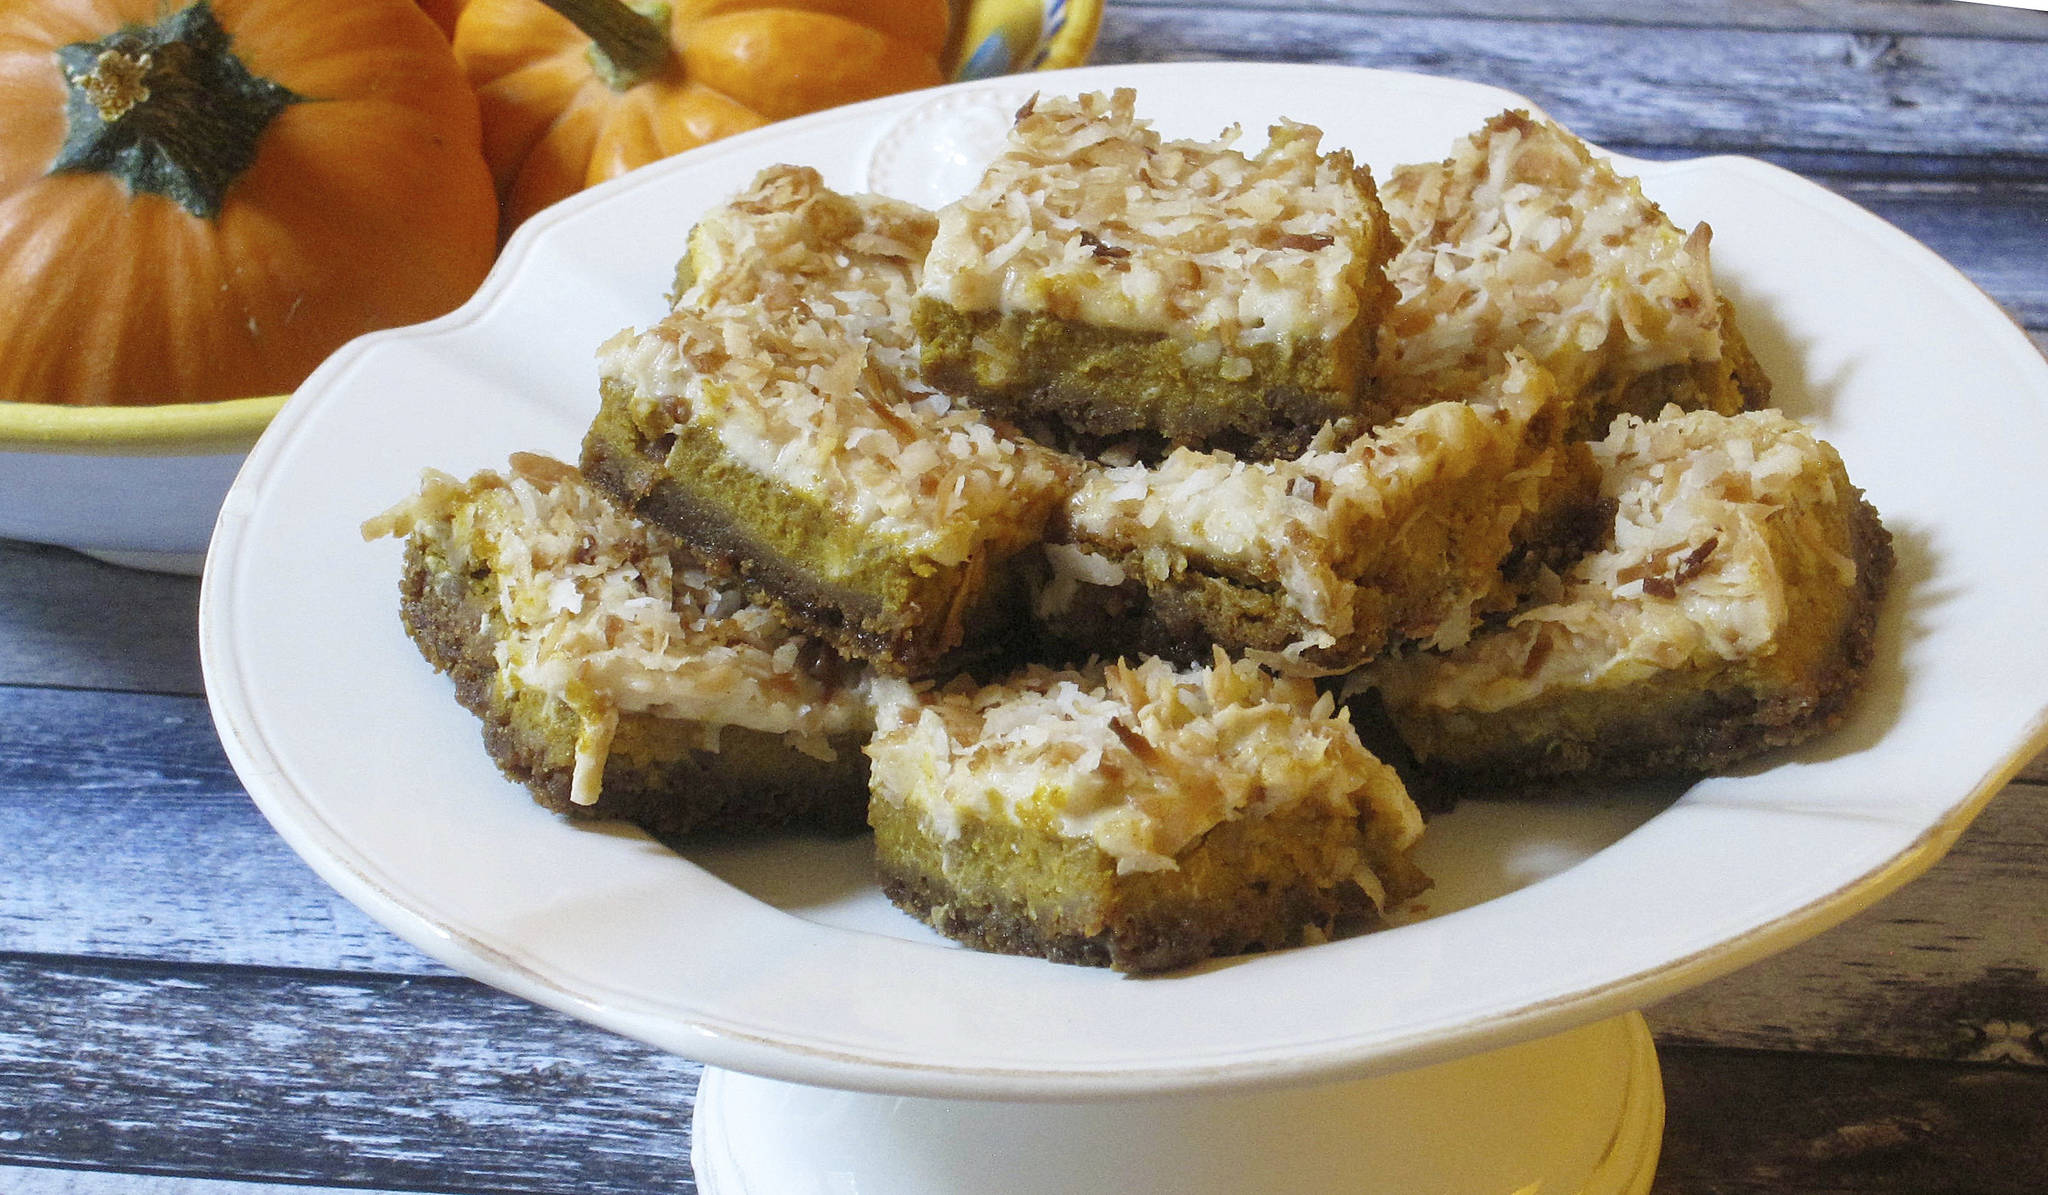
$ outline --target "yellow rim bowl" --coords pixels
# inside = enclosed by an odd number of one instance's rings
[[[944,64],[946,77],[956,81],[1079,66],[1086,61],[1097,39],[1102,13],[1101,0],[954,0],[954,28]]]
[[[58,404],[0,401],[0,451],[52,454],[155,456],[211,455],[245,450],[252,446],[289,396],[277,395],[201,403],[186,403],[140,406],[71,406]]]

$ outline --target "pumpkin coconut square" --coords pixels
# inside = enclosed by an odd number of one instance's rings
[[[1181,670],[1158,658],[1067,672],[1034,667],[995,685],[960,681],[942,690],[918,692],[898,681],[878,688],[877,731],[871,743],[871,820],[886,890],[895,903],[947,935],[981,949],[1144,973],[1172,969],[1213,957],[1314,942],[1342,929],[1367,927],[1429,883],[1409,857],[1424,824],[1397,774],[1363,747],[1345,711],[1306,679],[1282,677],[1218,653],[1210,663]]]
[[[1510,354],[1521,354],[1552,373],[1562,391],[1581,400],[1574,435],[1598,439],[1621,412],[1652,419],[1668,404],[1729,414],[1766,405],[1771,383],[1751,354],[1711,270],[1708,225],[1682,231],[1639,187],[1565,128],[1510,110],[1459,141],[1443,161],[1397,167],[1380,192],[1400,247],[1386,273],[1399,293],[1381,330],[1375,371],[1387,402],[1403,410],[1431,401],[1467,399],[1501,369]]]
[[[1345,416],[1378,421],[1368,395],[1376,329],[1393,295],[1382,274],[1394,244],[1370,174],[1345,151],[1319,153],[1319,130],[1283,120],[1254,155],[1230,147],[1235,131],[1214,142],[1167,141],[1135,114],[1135,92],[1037,99],[1020,111],[1005,148],[969,194],[943,209],[914,310],[926,375],[937,385],[1040,435],[1085,447],[1121,437],[1157,444],[1225,448],[1256,459],[1299,452],[1325,423]]]
[[[1512,608],[1548,561],[1573,557],[1598,533],[1597,474],[1585,445],[1562,435],[1575,413],[1546,371],[1518,356],[1470,402],[1432,403],[1342,444],[1325,435],[1297,458],[1249,463],[1226,453],[1177,449],[1156,465],[1088,466],[1056,520],[1044,550],[1050,573],[1033,610],[1053,638],[1079,653],[1142,650],[1179,659],[1201,659],[1218,646],[1284,671],[1321,674],[1350,671],[1404,641],[1455,647],[1487,618]]]
[[[1066,462],[1047,449],[1007,435],[979,414],[922,383],[906,316],[934,227],[930,213],[897,201],[832,193],[809,168],[776,167],[694,228],[675,309],[656,326],[616,336],[600,350],[602,404],[584,442],[585,474],[621,504],[683,540],[797,628],[895,675],[929,675],[980,651],[996,649],[1028,621],[1018,555],[1035,544],[1067,486]]]
[[[453,680],[458,701],[480,719],[486,748],[506,776],[528,787],[539,804],[572,818],[629,821],[662,838],[800,828],[845,832],[862,825],[867,787],[862,746],[872,728],[865,673],[813,639],[791,632],[772,612],[716,578],[676,539],[620,510],[564,462],[518,453],[506,472],[483,471],[464,481],[429,470],[415,495],[364,524],[365,537],[394,536],[407,540],[400,590],[403,624],[427,661]]]
[[[1351,688],[1373,688],[1428,780],[1447,789],[1518,789],[1570,778],[1618,779],[1711,773],[1767,749],[1801,742],[1840,723],[1872,660],[1875,617],[1894,562],[1890,537],[1830,445],[1775,409],[1729,416],[1673,407],[1654,421],[1624,414],[1594,450],[1614,515],[1597,549],[1564,571],[1552,594],[1454,651],[1416,653],[1376,665],[1352,677]]]

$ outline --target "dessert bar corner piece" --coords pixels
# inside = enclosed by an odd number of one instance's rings
[[[789,633],[771,612],[717,583],[673,539],[623,514],[563,463],[522,453],[507,473],[481,472],[465,482],[430,470],[416,496],[365,524],[365,535],[406,539],[400,610],[406,629],[427,660],[455,682],[458,700],[482,721],[485,746],[502,771],[548,808],[573,817],[630,821],[665,839],[699,833],[753,833],[794,827],[845,832],[860,827],[865,804],[864,741],[872,726],[858,671],[821,644]]]
[[[600,352],[602,404],[583,445],[584,470],[614,498],[744,581],[750,594],[773,605],[791,624],[886,672],[926,675],[1009,633],[1025,616],[1012,558],[1035,542],[1066,487],[1065,464],[1054,454],[1006,433],[920,382],[907,310],[931,231],[930,214],[892,200],[834,194],[807,168],[777,167],[764,172],[750,189],[705,217],[692,234],[687,284],[668,317],[649,329],[615,336]]]
[[[936,384],[1025,427],[1051,427],[1075,444],[1139,433],[1172,445],[1223,447],[1258,458],[1295,453],[1329,420],[1366,415],[1374,335],[1392,295],[1383,274],[1393,243],[1370,173],[1345,151],[1319,152],[1320,131],[1287,121],[1272,127],[1267,145],[1250,155],[1231,147],[1235,129],[1213,144],[1165,140],[1136,113],[1133,91],[1039,99],[1020,112],[1005,149],[971,193],[943,209],[914,310],[926,371]]]
[[[1668,403],[1729,414],[1766,405],[1770,384],[1737,330],[1731,306],[1718,291],[1709,262],[1707,225],[1685,233],[1627,176],[1556,124],[1514,110],[1497,116],[1459,144],[1444,162],[1401,166],[1385,182],[1381,194],[1400,246],[1387,272],[1399,295],[1380,334],[1377,373],[1388,402],[1403,409],[1428,401],[1463,397],[1498,370],[1505,353],[1520,350],[1552,372],[1565,391],[1586,396],[1578,434],[1597,439],[1618,413],[1654,417]]]
[[[1506,611],[1518,598],[1509,567],[1517,556],[1548,557],[1559,534],[1576,526],[1569,512],[1596,504],[1596,478],[1584,446],[1560,439],[1571,412],[1545,371],[1514,355],[1508,368],[1471,402],[1435,402],[1340,446],[1320,441],[1297,459],[1247,463],[1225,453],[1178,450],[1159,464],[1088,469],[1071,495],[1045,549],[1051,574],[1034,607],[1054,638],[1105,655],[1134,648],[1181,659],[1200,658],[1216,645],[1287,672],[1347,672],[1404,640],[1452,646],[1463,641],[1486,615]]]
[[[1377,688],[1386,710],[1426,773],[1447,788],[1521,788],[1578,776],[1603,779],[1706,774],[1769,748],[1800,742],[1838,724],[1872,659],[1875,616],[1893,563],[1889,537],[1831,446],[1776,410],[1729,416],[1672,409],[1653,422],[1625,415],[1595,448],[1616,513],[1606,543],[1565,572],[1558,593],[1454,652],[1415,654],[1375,666],[1357,678]]]
[[[1312,942],[1342,927],[1368,923],[1428,885],[1408,857],[1423,825],[1398,776],[1361,746],[1346,714],[1305,680],[1281,678],[1219,654],[1213,665],[1177,671],[1158,659],[1060,673],[1035,667],[1004,683],[914,694],[906,687],[879,702],[871,759],[870,817],[886,889],[896,903],[949,936],[981,949],[1143,972],[1177,969],[1205,958]]]

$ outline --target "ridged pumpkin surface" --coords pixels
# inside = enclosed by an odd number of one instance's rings
[[[209,218],[101,169],[49,172],[67,147],[67,74],[57,52],[166,17],[161,0],[63,0],[0,7],[0,111],[7,114],[0,152],[0,293],[13,297],[0,312],[0,399],[98,405],[210,400],[290,391],[333,349],[363,332],[437,317],[463,302],[487,273],[496,245],[494,195],[482,154],[476,105],[442,35],[411,0],[213,0],[209,8],[247,72],[279,85],[294,96],[263,128],[251,161],[222,192],[217,214]],[[210,133],[200,128],[188,138],[206,150]]]
[[[589,53],[591,38],[539,0],[469,0],[458,23],[455,46],[481,103],[486,153],[503,197],[506,230],[548,204],[643,164],[779,119],[939,83],[949,18],[947,0],[673,0],[666,25],[671,52],[664,66],[641,81],[619,89],[600,78]]]

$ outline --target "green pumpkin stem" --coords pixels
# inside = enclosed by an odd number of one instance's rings
[[[196,217],[217,218],[230,189],[256,159],[258,143],[274,117],[301,98],[269,80],[253,75],[232,51],[231,40],[203,0],[149,25],[130,25],[100,40],[64,45],[55,55],[69,88],[66,139],[49,173],[101,172],[123,180],[132,193],[164,195]]]
[[[668,64],[671,48],[668,32],[671,8],[658,0],[541,0],[593,40],[588,53],[596,75],[614,90],[623,91],[661,72]]]

